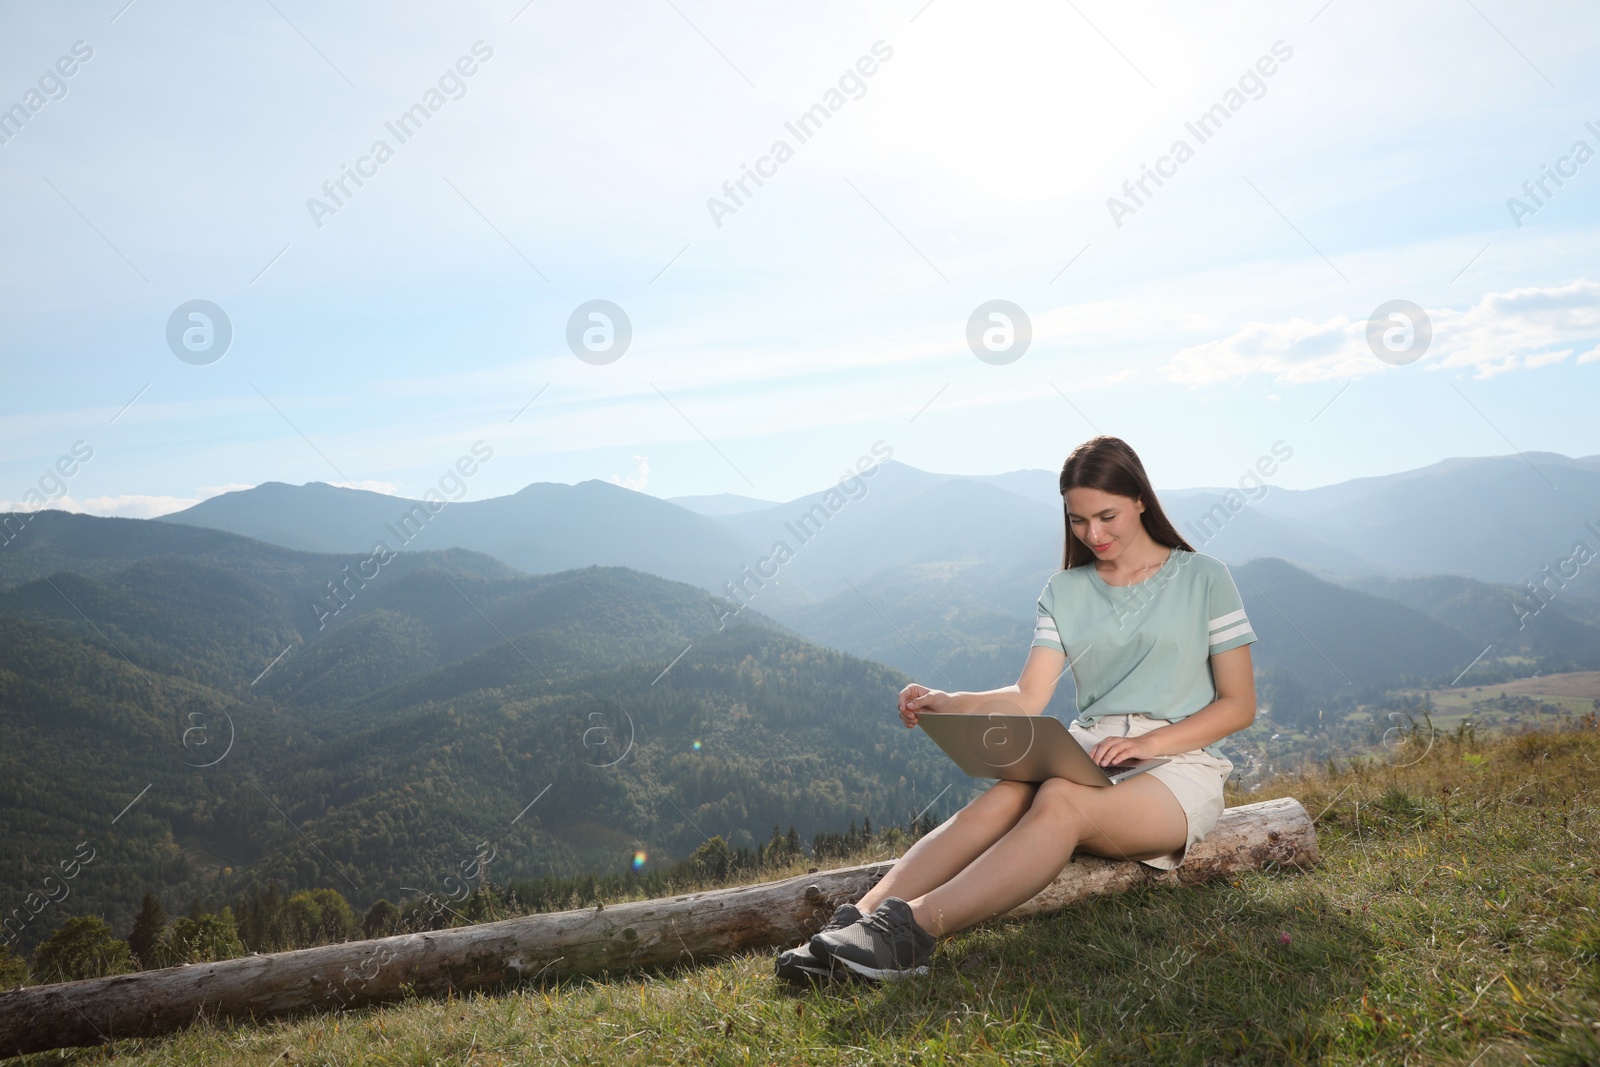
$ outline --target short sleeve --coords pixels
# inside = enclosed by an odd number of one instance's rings
[[[1032,641],[1030,647],[1045,647],[1052,648],[1065,654],[1065,650],[1060,638],[1058,627],[1052,612],[1053,601],[1052,586],[1048,581],[1037,602],[1036,624]]]
[[[1208,655],[1214,655],[1258,640],[1248,619],[1235,583],[1224,564],[1212,574],[1209,581],[1207,600],[1207,623],[1209,642]]]

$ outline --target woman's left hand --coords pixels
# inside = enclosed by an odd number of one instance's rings
[[[1105,738],[1096,743],[1090,753],[1095,762],[1102,767],[1117,764],[1124,764],[1161,755],[1158,742],[1151,740],[1152,734],[1130,737],[1117,737]]]

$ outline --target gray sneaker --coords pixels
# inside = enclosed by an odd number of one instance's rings
[[[811,938],[812,955],[844,965],[853,972],[875,980],[926,974],[937,939],[915,923],[910,905],[900,897],[889,897],[870,915],[857,924],[838,930],[820,932]]]
[[[827,959],[817,957],[811,950],[810,943],[804,943],[796,947],[782,952],[776,957],[775,968],[777,978],[798,983],[809,982],[829,977],[833,968]],[[827,923],[822,928],[823,932],[843,929],[858,922],[864,917],[854,903],[846,903],[838,906]]]

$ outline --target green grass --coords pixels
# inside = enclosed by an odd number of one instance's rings
[[[984,925],[940,942],[929,976],[880,986],[854,982],[799,992],[774,980],[770,951],[635,977],[591,979],[252,1025],[204,1023],[170,1037],[30,1056],[25,1063],[321,1065],[712,1063],[1056,1064],[1594,1064],[1600,1061],[1600,733],[1592,715],[1579,730],[1478,740],[1420,739],[1343,768],[1277,780],[1230,805],[1293,795],[1317,820],[1322,859],[1317,870],[1252,871],[1196,888],[1156,886],[1080,902],[1056,915]]]

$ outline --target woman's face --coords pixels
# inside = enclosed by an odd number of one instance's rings
[[[1141,519],[1142,507],[1135,499],[1085,487],[1069,489],[1065,495],[1071,532],[1093,551],[1096,559],[1109,560],[1117,557],[1144,535]]]

